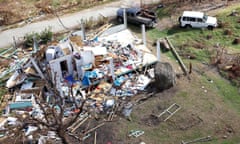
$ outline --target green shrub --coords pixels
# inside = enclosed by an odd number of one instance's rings
[[[50,41],[52,40],[53,34],[51,30],[49,29],[51,28],[48,28],[39,33],[33,32],[29,34],[26,34],[24,38],[24,46],[27,47],[33,47],[33,40],[35,36],[36,41],[40,44],[46,44]]]
[[[40,43],[45,44],[46,44],[50,41],[52,41],[53,33],[50,29],[49,27],[48,29],[46,29],[40,33],[39,37],[40,41]]]

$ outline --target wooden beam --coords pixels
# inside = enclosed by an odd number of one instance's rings
[[[167,36],[166,38],[165,38],[170,47],[171,50],[177,59],[179,63],[181,68],[186,76],[187,74],[188,76],[188,71],[186,67],[181,58],[172,44],[169,40]]]
[[[72,129],[71,132],[72,134],[75,130],[76,132],[76,128],[77,129],[88,119],[88,115],[86,118],[82,120],[79,124]]]
[[[89,130],[84,133],[85,135],[91,132],[100,127],[104,125],[106,123],[102,123],[93,128]]]
[[[95,130],[94,142],[94,144],[97,144],[97,132]]]

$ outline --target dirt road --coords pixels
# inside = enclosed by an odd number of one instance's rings
[[[49,28],[49,26],[54,33],[59,32],[65,30],[65,27],[70,28],[72,28],[78,26],[78,24],[80,28],[80,23],[81,19],[88,19],[92,17],[93,19],[97,19],[99,17],[103,16],[108,17],[115,16],[116,14],[117,9],[120,7],[135,6],[139,6],[140,2],[140,0],[135,0],[137,1],[132,2],[129,0],[118,0],[118,1],[95,7],[80,11],[76,13],[70,14],[65,15],[60,17],[61,22],[60,22],[58,18],[51,19],[33,23],[28,24],[22,27],[1,31],[0,36],[0,48],[8,47],[12,45],[13,43],[13,37],[15,37],[17,41],[23,39],[23,38],[27,33],[36,32],[40,32],[44,30],[45,28]],[[152,1],[148,1],[148,3],[151,2],[156,2],[160,0],[150,0]],[[61,24],[62,21],[63,25]]]

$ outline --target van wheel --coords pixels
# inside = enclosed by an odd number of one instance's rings
[[[117,17],[117,21],[120,23],[123,23],[123,18],[121,17]]]
[[[182,28],[185,28],[186,26],[187,25],[182,26],[181,21],[179,25],[181,29]]]
[[[213,30],[213,26],[208,26],[208,30]]]
[[[188,24],[184,26],[187,28],[192,28],[192,26]]]

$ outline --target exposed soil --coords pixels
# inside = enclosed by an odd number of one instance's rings
[[[155,127],[153,126],[158,126],[160,123],[161,122],[160,119],[156,118],[156,116],[152,115],[147,115],[149,116],[145,116],[142,120],[141,118],[141,124],[148,126]]]
[[[109,122],[107,123],[103,126],[96,130],[97,139],[97,143],[104,144],[116,144],[114,143],[118,144],[119,141],[115,139],[117,130],[115,124],[116,126],[116,122]],[[87,139],[83,142],[85,144],[94,143],[94,137],[95,133],[92,133],[92,136]]]
[[[173,127],[176,129],[178,129],[184,131],[185,131],[194,127],[201,124],[203,121],[199,116],[195,114],[188,113],[184,116],[186,117],[177,117],[173,120],[169,121],[169,122],[172,126]]]
[[[84,0],[57,0],[59,1],[53,0],[41,0],[37,1],[25,0],[17,0],[19,1],[11,0],[4,0],[0,1],[0,26],[3,25],[9,25],[14,24],[18,22],[25,21],[26,23],[31,22],[36,18],[37,18],[37,20],[49,17],[53,17],[53,14],[58,13],[56,14],[60,15],[73,12],[77,10],[93,6],[104,2],[107,0],[90,0],[92,1]]]

